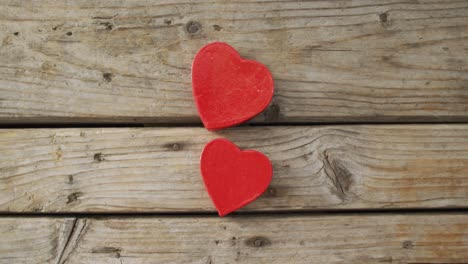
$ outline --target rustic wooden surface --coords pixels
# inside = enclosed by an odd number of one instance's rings
[[[75,220],[72,218],[49,218],[0,218],[0,263],[5,264],[17,263],[22,264],[31,263],[56,263],[57,254],[60,247],[64,247],[72,229],[72,224]]]
[[[468,0],[243,1],[117,0],[32,1],[0,0],[0,264],[47,263],[55,264],[92,263],[128,264],[145,263],[401,263],[468,263],[468,9]],[[201,127],[191,94],[190,69],[193,57],[200,47],[212,41],[227,41],[246,58],[258,60],[271,70],[275,80],[275,95],[269,108],[249,123],[261,125],[210,133]],[[204,189],[198,168],[200,152],[208,140],[224,136],[242,147],[260,150],[272,160],[274,169],[273,183],[264,195],[232,217],[218,218]],[[132,128],[57,128],[43,127],[44,123],[61,126],[65,123],[98,126],[108,123],[146,125],[157,122],[162,127]],[[459,122],[464,124],[402,124],[421,122],[442,123]],[[320,126],[315,123],[360,123]],[[20,129],[39,124],[42,128]],[[363,124],[393,122],[393,125]]]
[[[246,210],[276,210],[376,208],[415,208],[468,207],[468,125],[354,125],[350,126],[327,126],[263,127],[239,128],[213,133],[201,128],[81,128],[59,129],[0,129],[0,211],[7,212],[128,212],[213,211],[212,204],[207,195],[199,172],[199,158],[203,146],[213,138],[226,137],[245,149],[255,149],[264,153],[272,160],[274,174],[271,186],[262,197],[247,207]]]
[[[130,264],[139,263],[282,263],[466,263],[468,256],[468,214],[424,214],[406,215],[396,214],[392,215],[277,216],[256,216],[227,218],[207,217],[155,217],[110,219],[92,219],[26,218],[19,221],[15,218],[0,218],[0,228],[2,235],[0,246],[0,264],[19,263],[57,263],[61,264],[88,263]]]
[[[276,95],[270,109],[254,120],[260,122],[369,122],[468,121],[468,1],[385,0],[333,1],[212,1],[123,1],[117,0],[95,1],[26,1],[0,0],[0,121],[4,123],[79,122],[199,122],[191,96],[190,69],[192,59],[197,50],[205,44],[214,41],[225,41],[237,48],[244,57],[259,60],[270,68],[275,79]]]

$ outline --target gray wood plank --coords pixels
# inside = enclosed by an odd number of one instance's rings
[[[42,263],[79,264],[92,263],[127,264],[146,263],[331,263],[465,263],[468,258],[468,214],[409,214],[357,215],[308,216],[258,216],[217,218],[219,217],[125,217],[118,219],[78,219],[76,222],[53,218],[0,218],[0,230],[2,230],[2,243],[0,243],[0,263]],[[61,230],[67,230],[65,240],[61,239]]]
[[[282,126],[239,128],[213,133],[201,128],[79,128],[57,129],[0,129],[0,211],[9,212],[212,212],[214,208],[205,190],[199,171],[199,156],[204,145],[214,138],[223,137],[230,139],[244,149],[256,149],[266,154],[272,161],[274,173],[271,185],[265,194],[244,209],[248,211],[408,208],[467,208],[468,201],[468,125],[349,125],[345,126],[287,127]]]
[[[204,44],[214,41],[228,42],[239,50],[242,56],[260,61],[270,68],[275,79],[276,95],[269,109],[252,121],[261,123],[296,122],[439,122],[468,121],[468,18],[468,1],[403,1],[399,0],[317,1],[152,1],[124,2],[116,0],[104,1],[16,1],[2,0],[0,4],[0,123],[68,123],[97,122],[198,123],[199,119],[191,96],[190,67],[194,55]]]
[[[75,227],[76,220],[72,218],[7,218],[0,218],[0,263],[5,264],[9,264],[13,263],[17,264],[50,263],[57,263],[59,257],[66,244],[70,242],[69,239]]]

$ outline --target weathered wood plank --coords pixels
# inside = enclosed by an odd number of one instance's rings
[[[199,122],[191,95],[190,66],[195,53],[201,46],[212,41],[225,41],[237,48],[243,56],[261,61],[270,68],[275,78],[276,94],[272,106],[254,121],[262,122],[363,122],[468,121],[468,1],[387,0],[321,1],[151,1],[128,2],[115,0],[97,1],[25,1],[1,0],[0,5],[0,123],[20,122]]]
[[[110,219],[79,219],[69,236],[68,243],[57,243],[62,247],[57,251],[56,246],[60,230],[69,228],[56,226],[60,224],[65,225],[65,221],[54,219],[34,219],[14,218],[0,219],[0,229],[4,230],[0,247],[0,263],[68,263],[126,263],[289,263],[465,263],[468,258],[468,214],[424,214],[422,215],[344,215],[322,216],[300,216],[230,217],[221,219],[216,217],[155,217]]]
[[[0,263],[5,264],[16,263],[14,264],[45,263],[55,263],[68,240],[73,229],[73,225],[77,222],[71,218],[0,218]]]
[[[202,149],[207,142],[218,137],[226,137],[245,149],[254,149],[264,152],[272,161],[274,174],[270,190],[244,210],[281,210],[379,208],[413,208],[468,207],[468,125],[357,125],[353,126],[283,127],[256,127],[231,129],[213,134],[201,128],[86,128],[54,129],[0,129],[0,211],[7,212],[35,211],[42,212],[139,212],[213,211],[213,207],[206,193],[199,172],[199,157]]]

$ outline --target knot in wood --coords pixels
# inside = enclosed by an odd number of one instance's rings
[[[269,187],[267,191],[268,196],[272,197],[276,197],[277,196],[277,192],[275,188],[273,187]]]
[[[93,158],[95,161],[100,162],[104,160],[104,158],[102,154],[103,153],[96,153]]]
[[[264,115],[265,121],[269,122],[273,122],[278,121],[278,120],[280,116],[280,112],[281,110],[279,104],[275,101],[273,101],[268,108],[264,111]]]
[[[388,15],[385,11],[384,13],[379,14],[379,18],[382,23],[386,23],[388,20]]]
[[[260,236],[256,236],[247,240],[246,243],[247,246],[254,247],[258,248],[266,246],[271,244],[271,242],[268,238]]]
[[[263,244],[263,240],[259,239],[256,239],[254,242],[254,246],[259,247],[261,247]]]
[[[175,143],[172,145],[172,149],[175,151],[180,150],[180,148],[181,148],[179,144]]]
[[[105,73],[104,72],[103,77],[106,82],[111,82],[112,80],[113,74],[111,73]]]
[[[188,21],[186,25],[186,31],[190,34],[194,34],[198,33],[201,29],[201,24],[195,21]]]
[[[407,241],[403,241],[402,246],[402,247],[406,249],[410,249],[414,246],[413,245],[412,241],[406,240]]]

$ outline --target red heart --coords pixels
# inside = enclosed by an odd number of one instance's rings
[[[264,192],[270,183],[272,176],[272,166],[270,160],[263,154],[257,151],[251,150],[242,151],[234,144],[226,139],[215,139],[207,144],[204,149],[201,156],[201,172],[207,190],[220,216],[223,216],[244,206],[254,200]]]
[[[269,104],[273,95],[273,79],[271,74],[267,68],[258,62],[241,58],[237,51],[226,43],[215,42],[205,46],[196,54],[192,67],[192,77],[193,93],[200,117],[205,127],[209,130],[216,130],[236,125],[248,120],[263,111]]]

